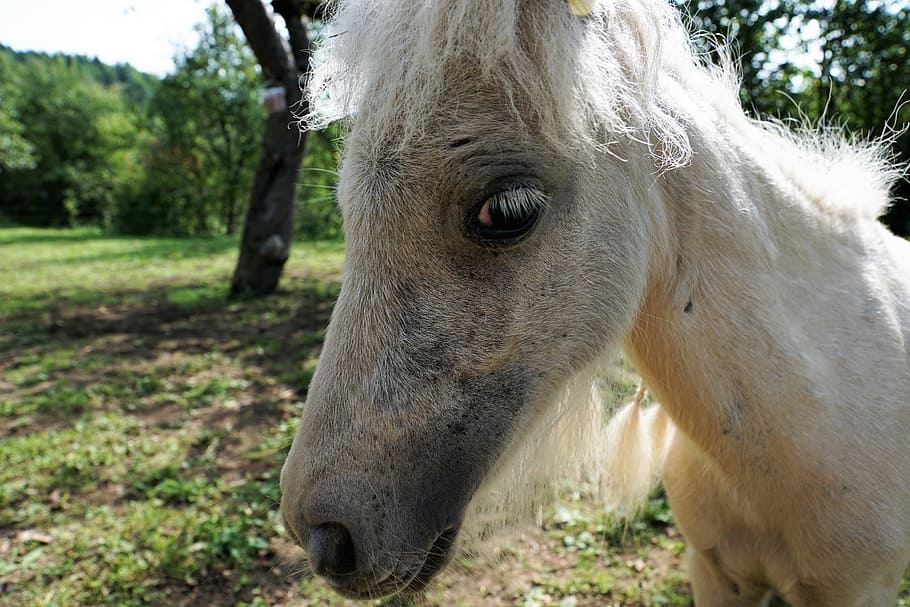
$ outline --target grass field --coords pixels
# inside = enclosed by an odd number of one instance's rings
[[[297,552],[284,537],[277,511],[279,468],[294,431],[337,290],[343,248],[337,243],[296,243],[279,294],[260,300],[228,300],[225,296],[237,246],[232,239],[145,239],[108,237],[89,230],[0,229],[0,605],[348,605],[307,575]],[[391,599],[386,605],[492,606],[687,605],[690,593],[680,556],[684,548],[662,498],[656,495],[641,518],[623,529],[578,494],[570,494],[543,517],[543,524],[518,530],[490,555],[463,557],[421,596]],[[909,605],[905,587],[901,606]]]

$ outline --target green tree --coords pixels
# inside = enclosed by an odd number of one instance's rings
[[[781,89],[790,91],[790,78],[800,71],[785,61],[777,62],[772,58],[781,48],[781,34],[789,28],[798,0],[699,0],[695,2],[679,2],[688,15],[691,30],[703,34],[696,37],[696,45],[714,61],[718,61],[718,50],[722,48],[738,61],[742,82],[740,94],[744,106],[755,108],[763,114],[778,114],[786,109],[787,99],[778,93]]]
[[[13,64],[13,59],[6,54],[0,54],[0,173],[13,169],[34,169],[35,163],[32,144],[24,137],[24,128],[19,119],[15,94],[18,84]]]
[[[265,118],[258,97],[260,80],[255,61],[230,17],[216,5],[207,10],[207,21],[198,27],[200,44],[178,57],[176,71],[163,79],[150,104],[150,125],[156,137],[148,152],[145,181],[132,198],[123,203],[116,221],[120,230],[137,233],[160,232],[194,234],[233,233],[250,188],[258,145],[256,137]]]
[[[18,153],[16,165],[10,164],[0,175],[0,211],[14,220],[40,225],[64,225],[99,222],[117,198],[122,184],[124,151],[133,146],[137,133],[119,92],[86,78],[77,65],[60,56],[50,57],[28,56],[16,65],[16,90],[6,116],[13,121],[13,147],[28,152],[28,156]]]

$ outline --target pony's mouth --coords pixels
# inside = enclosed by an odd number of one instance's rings
[[[406,587],[406,591],[411,592],[422,590],[437,573],[445,567],[451,559],[454,552],[454,546],[458,531],[458,527],[451,527],[440,534],[432,546],[421,568]]]
[[[401,593],[406,594],[418,592],[425,588],[432,579],[438,573],[449,563],[453,556],[455,543],[459,530],[458,526],[447,529],[440,533],[426,554],[422,563],[417,568],[410,568],[406,571],[394,571],[380,580],[372,580],[366,584],[355,586],[344,584],[344,578],[326,580],[334,590],[345,597],[357,600],[369,599],[373,600]]]

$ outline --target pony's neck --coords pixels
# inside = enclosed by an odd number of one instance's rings
[[[817,320],[819,307],[826,307],[851,280],[849,255],[843,251],[849,237],[826,224],[825,212],[809,200],[802,185],[783,175],[771,155],[755,148],[769,144],[768,136],[742,118],[739,122],[714,124],[694,122],[690,135],[694,154],[691,166],[663,175],[659,186],[666,214],[660,221],[664,247],[655,257],[644,299],[626,347],[650,388],[680,429],[719,465],[732,466],[731,473],[740,473],[770,460],[768,450],[780,450],[808,408],[823,408],[826,395],[819,382],[835,379],[826,374],[823,347],[825,325]],[[839,323],[829,306],[825,323],[829,326]],[[799,412],[790,404],[800,403]]]

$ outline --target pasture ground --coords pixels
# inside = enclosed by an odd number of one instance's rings
[[[306,574],[296,551],[283,536],[277,509],[279,467],[294,432],[337,289],[343,249],[339,243],[296,243],[279,295],[257,300],[228,300],[225,296],[237,246],[233,239],[116,238],[90,231],[0,228],[0,605],[337,606],[348,605]],[[542,523],[515,530],[485,556],[465,555],[421,596],[391,599],[376,605],[484,606],[687,605],[691,600],[681,558],[683,545],[662,497],[657,493],[639,518],[625,527],[592,506],[583,494],[566,491],[565,499],[543,514]],[[910,588],[905,580],[899,606],[910,607]]]

